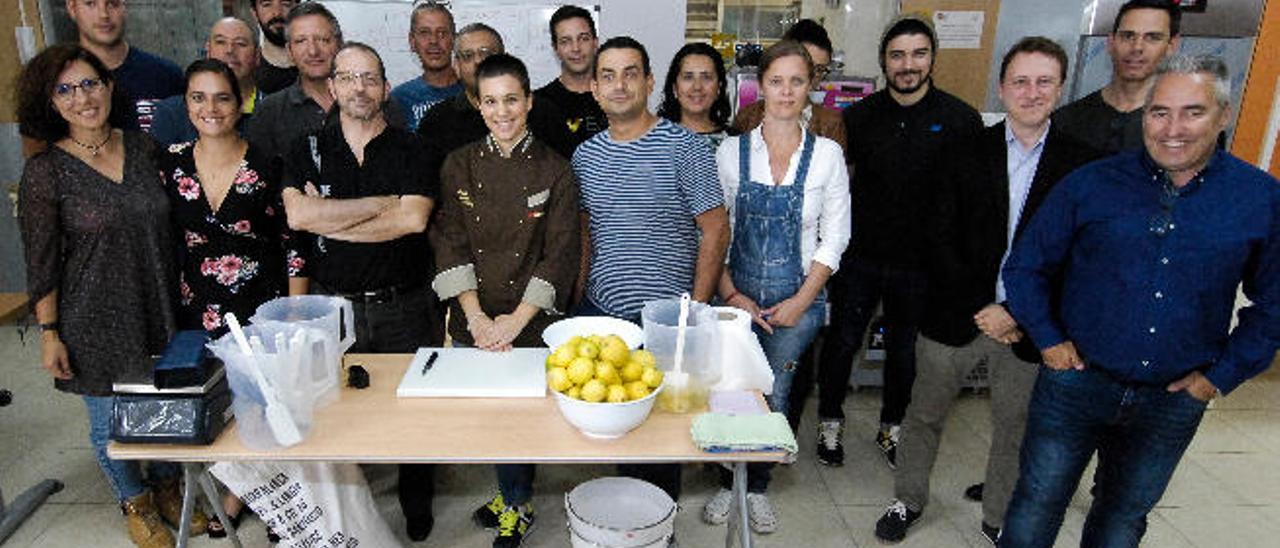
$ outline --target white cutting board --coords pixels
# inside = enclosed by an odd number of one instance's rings
[[[545,348],[519,348],[506,352],[492,352],[471,348],[424,348],[418,349],[397,389],[397,397],[490,397],[495,398],[546,397],[545,361],[550,351]],[[431,369],[424,374],[423,367],[432,352],[440,353]]]

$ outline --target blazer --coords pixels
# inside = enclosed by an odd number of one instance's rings
[[[935,205],[937,222],[932,232],[929,270],[930,304],[921,325],[921,332],[933,340],[952,346],[964,346],[981,334],[972,316],[987,305],[995,302],[995,286],[1006,248],[1010,197],[1005,122],[983,129],[977,154],[951,183],[939,186]],[[1015,241],[1054,185],[1073,170],[1097,158],[1100,154],[1089,146],[1071,137],[1051,124],[1014,236]],[[1040,357],[1037,349],[1026,334],[1013,350],[1024,361],[1039,363]]]

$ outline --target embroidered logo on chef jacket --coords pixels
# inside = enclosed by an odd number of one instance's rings
[[[468,191],[459,188],[456,192],[458,197],[459,202],[466,208],[474,208],[474,203]]]
[[[529,208],[534,208],[542,205],[548,201],[550,194],[550,189],[546,189],[528,197],[527,202]]]

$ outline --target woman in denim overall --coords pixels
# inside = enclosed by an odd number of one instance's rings
[[[721,179],[726,186],[726,201],[732,204],[733,228],[728,267],[720,281],[720,294],[727,304],[747,310],[754,319],[753,327],[775,376],[768,402],[772,411],[787,414],[788,398],[798,362],[824,321],[826,299],[824,286],[849,240],[849,210],[848,177],[841,148],[833,141],[815,135],[801,128],[800,113],[808,101],[807,93],[814,66],[802,45],[785,40],[768,49],[761,59],[761,80],[766,102],[765,120],[758,129],[726,141],[718,155]],[[765,534],[776,529],[776,516],[765,494],[770,479],[772,465],[765,463],[748,465],[748,509],[752,529]],[[784,146],[799,136],[798,156],[793,152],[781,177],[770,164],[771,180],[760,181],[751,175],[752,155],[766,154],[774,146]],[[704,507],[704,520],[721,524],[728,514],[731,474],[721,471],[721,491]],[[806,188],[811,195],[808,216],[805,209]],[[793,168],[792,184],[783,184]],[[764,142],[766,135],[780,144]],[[793,125],[795,133],[788,134],[788,124]]]

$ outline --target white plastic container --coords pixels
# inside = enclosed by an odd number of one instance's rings
[[[262,351],[250,356],[243,352],[229,333],[209,343],[209,347],[224,363],[230,388],[233,394],[232,409],[236,419],[236,429],[241,440],[248,447],[260,450],[273,450],[285,447],[276,438],[266,416],[265,399],[253,372],[254,368],[260,368],[280,404],[286,407],[290,418],[304,439],[312,423],[314,408],[323,404],[320,393],[315,391],[310,380],[316,376],[312,368],[324,367],[325,349],[323,344],[325,335],[318,330],[291,323],[270,322],[262,324],[255,324],[244,328],[246,338],[261,342]],[[287,345],[301,331],[305,332],[300,345],[285,354],[277,344],[277,335],[282,335]]]
[[[273,323],[286,323],[321,330],[324,341],[322,364],[311,368],[313,376],[309,380],[310,388],[319,394],[318,403],[322,405],[336,400],[340,386],[342,356],[355,343],[354,317],[352,302],[340,297],[318,295],[277,297],[259,306],[250,320],[253,325],[265,325]]]
[[[674,501],[661,489],[647,482],[633,478],[607,477],[584,482],[565,495],[565,505],[572,548],[664,548],[673,533],[677,507]]]
[[[710,387],[718,382],[720,375],[720,342],[718,314],[712,306],[694,302],[690,304],[683,351],[682,370],[690,376],[683,390],[678,390],[669,383],[664,383],[664,390],[658,404],[665,411],[681,413],[702,411],[706,409]],[[674,368],[680,306],[680,299],[649,301],[642,310],[644,348],[654,355],[659,369],[669,373]]]

